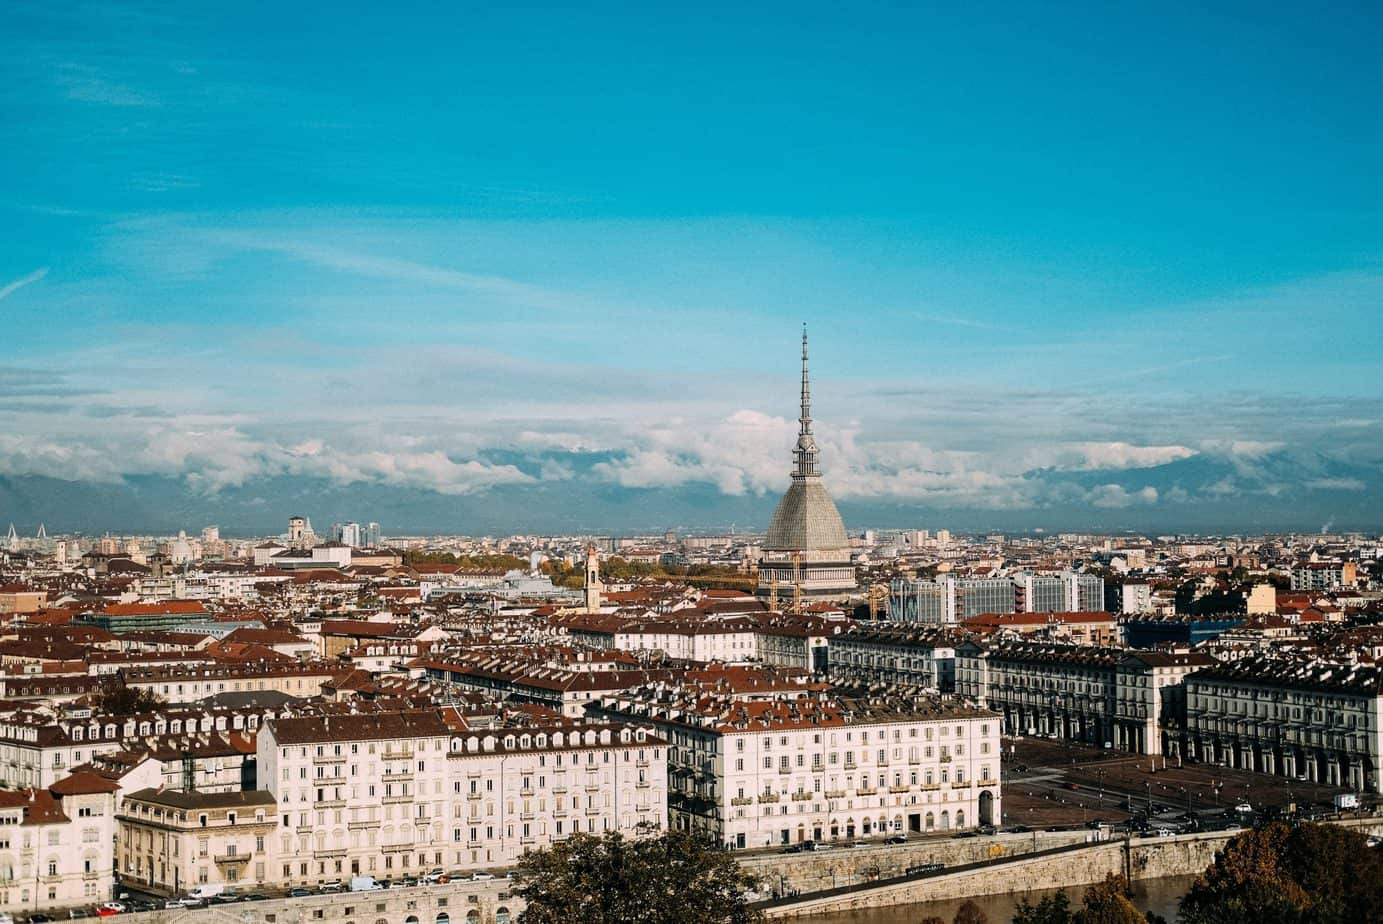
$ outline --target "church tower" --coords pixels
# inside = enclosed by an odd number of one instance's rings
[[[585,609],[587,613],[596,613],[600,611],[603,586],[600,579],[597,551],[594,546],[588,546],[586,561],[584,590],[585,596]]]

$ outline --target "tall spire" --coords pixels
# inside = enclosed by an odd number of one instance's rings
[[[802,360],[801,405],[799,420],[799,435],[795,450],[796,465],[792,475],[794,480],[818,477],[820,473],[817,467],[817,449],[812,432],[812,420],[810,410],[810,391],[808,357],[808,343],[806,327],[804,322],[802,338]]]

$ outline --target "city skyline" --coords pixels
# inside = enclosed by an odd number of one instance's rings
[[[1379,439],[1380,151],[1377,12],[1335,17],[1289,10],[1188,18],[1103,10],[1005,11],[1005,28],[943,10],[728,14],[724,24],[624,7],[597,21],[571,12],[457,9],[420,16],[347,7],[330,17],[251,6],[235,16],[135,4],[23,7],[0,45],[2,170],[17,180],[1,199],[0,309],[9,335],[0,341],[0,517],[33,528],[175,530],[214,521],[250,533],[301,507],[320,522],[364,516],[401,531],[608,531],[765,526],[791,470],[798,324],[812,328],[820,462],[848,526],[1169,530],[1370,529],[1383,513],[1383,440]]]

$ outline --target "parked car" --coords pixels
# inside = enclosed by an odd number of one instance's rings
[[[340,879],[333,879],[322,884],[319,891],[324,894],[337,893],[344,891],[345,886]]]
[[[907,839],[906,835],[894,835],[885,839],[884,843],[890,845],[898,845],[907,843]]]
[[[864,848],[868,846],[866,842],[856,840],[858,841],[854,841],[849,845],[853,848]]]
[[[422,877],[422,882],[431,884],[446,881],[446,875],[444,870],[438,868],[430,871]]]
[[[1251,804],[1247,802],[1238,803],[1234,808],[1234,810],[1242,814],[1248,814],[1253,812],[1253,808]]]
[[[302,887],[296,887],[289,890],[287,894],[289,898],[298,898],[310,896],[314,894],[313,890]]]
[[[484,871],[477,871],[472,873],[470,877],[471,881],[489,881],[495,878],[494,874]]]
[[[124,904],[117,901],[110,901],[98,905],[96,909],[97,915],[103,917],[116,915],[127,912],[127,908]]]

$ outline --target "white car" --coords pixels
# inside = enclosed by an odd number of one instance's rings
[[[1244,802],[1245,803],[1240,803],[1235,806],[1235,811],[1241,813],[1250,813],[1254,810],[1250,803]]]
[[[496,877],[491,873],[483,871],[479,871],[472,873],[471,878],[470,876],[471,881],[488,881],[492,880]]]

